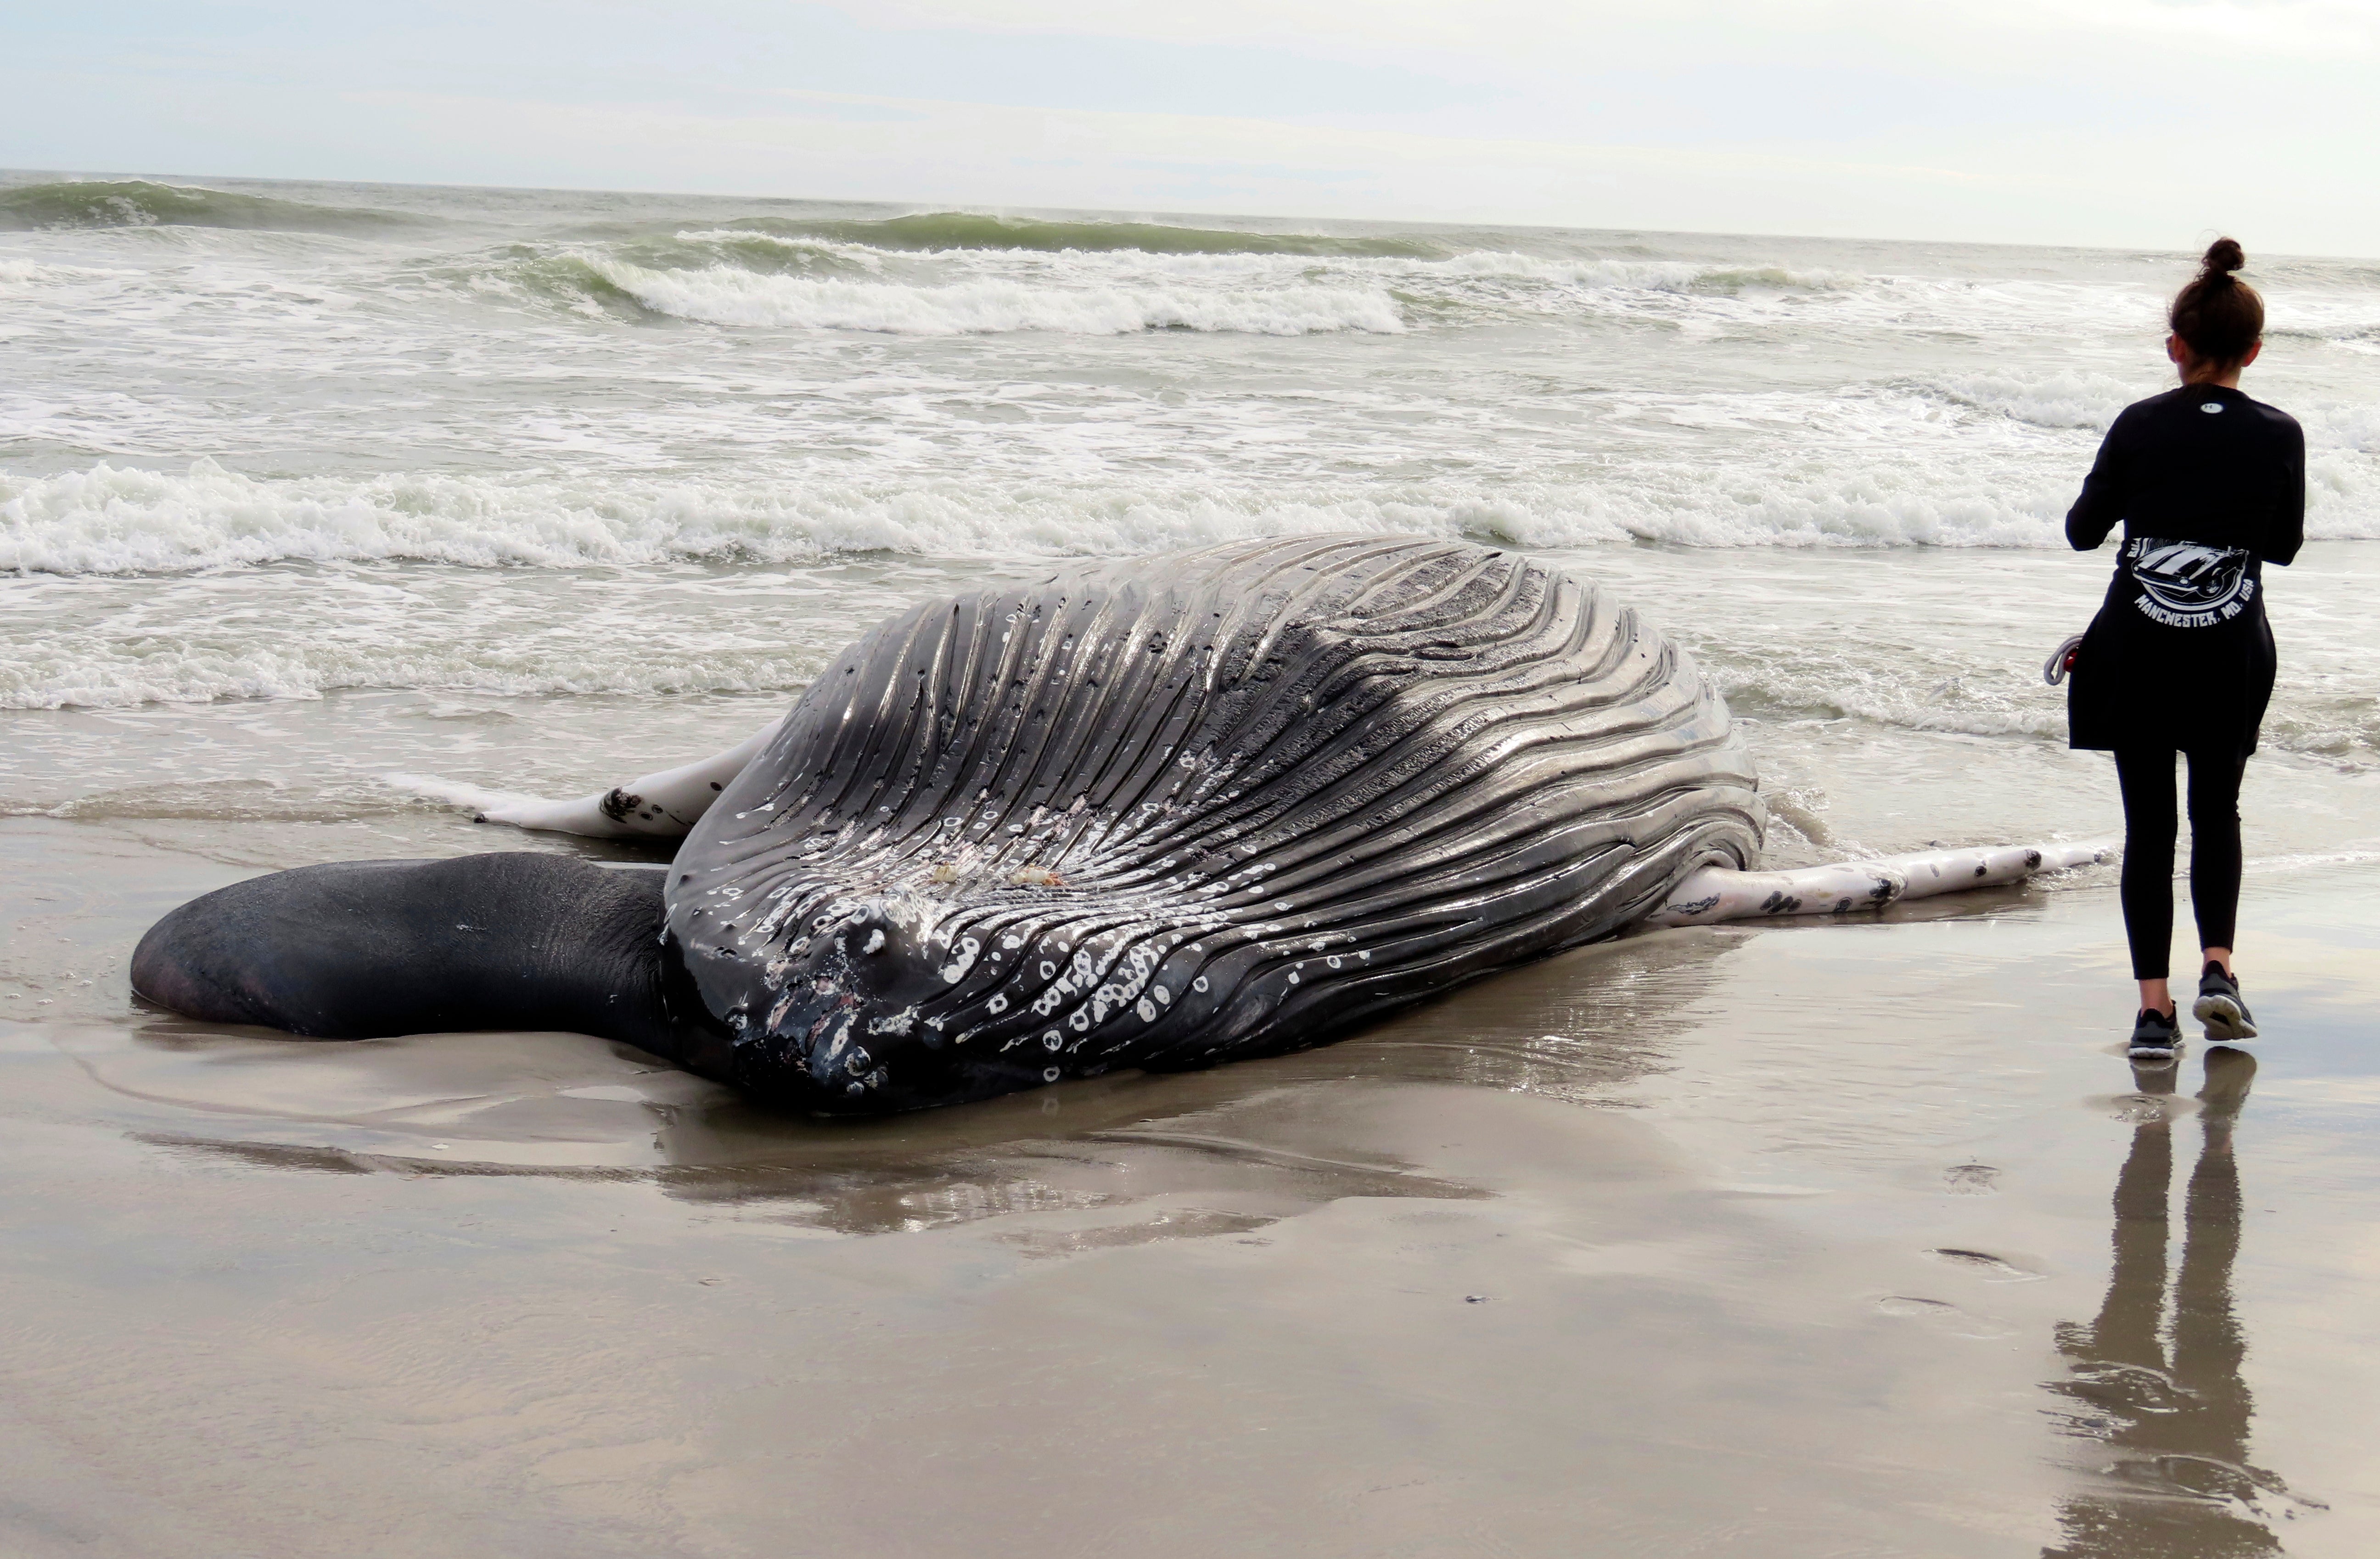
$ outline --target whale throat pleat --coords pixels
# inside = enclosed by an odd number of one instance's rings
[[[1753,769],[1722,701],[1689,659],[1595,585],[1518,555],[1459,542],[1364,536],[1261,541],[1064,574],[1039,586],[927,602],[880,625],[834,660],[687,840],[668,888],[667,925],[708,1008],[733,1033],[742,1084],[816,1109],[873,1111],[956,1101],[1123,1066],[1183,1067],[1297,1047],[1479,974],[1620,930],[1699,866],[1755,862],[1763,823]]]

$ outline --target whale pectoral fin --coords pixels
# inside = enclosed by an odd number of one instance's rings
[[[391,776],[390,783],[473,809],[476,821],[599,838],[683,838],[725,789],[766,746],[782,724],[781,719],[734,747],[707,759],[636,778],[622,785],[584,797],[556,801],[403,776]]]
[[[2039,873],[2062,871],[2111,859],[2116,852],[2107,843],[2085,842],[1960,849],[1774,872],[1742,871],[1706,865],[1684,877],[1645,924],[1669,926],[1708,924],[1759,915],[1848,912],[1851,908],[1880,908],[1896,900],[2014,883]]]
[[[627,785],[589,796],[559,801],[523,797],[492,798],[475,808],[474,821],[509,826],[529,830],[561,832],[598,838],[683,838],[701,814],[698,810],[686,816],[646,795],[638,780]]]

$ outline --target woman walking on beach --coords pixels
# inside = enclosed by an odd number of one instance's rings
[[[2260,587],[2263,563],[2289,564],[2302,545],[2304,437],[2294,418],[2240,392],[2240,373],[2259,356],[2265,308],[2257,292],[2235,277],[2245,262],[2240,245],[2225,237],[2208,248],[2199,273],[2171,302],[2167,352],[2180,372],[2181,387],[2127,406],[2110,429],[2065,526],[2075,550],[2095,550],[2120,522],[2125,537],[2107,598],[2071,660],[2070,746],[2113,752],[2127,820],[2120,894],[2141,1005],[2130,1048],[2133,1059],[2170,1059],[2180,1027],[2168,981],[2173,911],[2177,752],[2187,755],[2192,898],[2204,963],[2193,1012],[2216,1043],[2252,1038],[2256,1032],[2231,965],[2241,864],[2238,792],[2275,682],[2276,652]]]

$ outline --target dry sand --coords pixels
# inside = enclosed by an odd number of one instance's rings
[[[2255,1060],[2193,1043],[2179,1071],[2138,1088],[2119,1055],[2127,988],[2112,887],[1978,895],[1854,924],[1659,933],[1591,949],[1490,983],[1323,1052],[1185,1077],[1106,1079],[973,1108],[854,1126],[771,1118],[632,1051],[567,1034],[470,1035],[339,1045],[212,1032],[134,1009],[121,970],[139,931],[182,898],[273,864],[388,852],[336,824],[0,821],[0,1554],[82,1556],[759,1555],[2105,1555],[2363,1554],[2380,1546],[2380,1351],[2370,1339],[2380,1243],[2380,1063],[2365,1042],[2380,1002],[2380,876],[2353,861],[2251,875],[2240,968],[2269,1034]],[[515,844],[454,825],[430,849]]]

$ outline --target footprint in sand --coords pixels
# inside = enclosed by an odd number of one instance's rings
[[[1876,1308],[1886,1315],[1930,1323],[1952,1335],[1973,1340],[1997,1340],[2011,1335],[2010,1327],[1974,1314],[1955,1304],[1947,1301],[1912,1296],[1894,1295],[1876,1299]]]
[[[2047,1274],[2010,1259],[1985,1251],[1956,1248],[1937,1248],[1925,1252],[1929,1257],[1962,1269],[1988,1282],[2006,1283],[2039,1281],[2046,1277]]]

